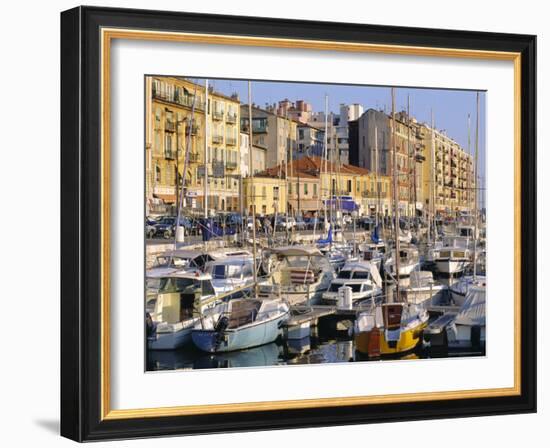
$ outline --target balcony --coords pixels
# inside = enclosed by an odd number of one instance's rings
[[[216,120],[223,120],[223,111],[213,111],[212,114],[213,119]]]
[[[171,150],[166,151],[165,149],[164,156],[167,159],[175,159],[176,155],[176,152]]]
[[[377,193],[374,191],[363,191],[361,194],[362,198],[377,198]],[[381,195],[382,197],[382,192]]]
[[[226,168],[232,170],[237,168],[237,162],[231,161],[227,161],[226,164]]]
[[[187,126],[186,129],[186,135],[190,135],[189,134],[193,135],[197,135],[200,131],[200,129],[198,125],[193,125],[191,126]]]
[[[229,123],[236,123],[237,119],[237,115],[235,114],[227,114],[226,118],[226,122]]]
[[[223,143],[223,135],[218,135],[214,134],[213,136],[212,134],[212,143],[218,144]]]
[[[165,131],[170,132],[175,132],[176,128],[176,125],[174,121],[172,120],[166,120],[165,123]]]
[[[191,109],[193,106],[193,96],[189,96],[179,95],[175,90],[171,95],[164,92],[157,91],[153,87],[153,91],[152,93],[153,99],[159,100],[177,105],[186,107]],[[197,100],[196,100],[194,106],[196,110],[204,111],[204,104]]]
[[[237,143],[237,139],[234,137],[230,136],[226,136],[226,138],[225,140],[227,145],[235,146]]]
[[[200,162],[201,156],[200,158],[200,154],[196,153],[189,153],[188,156],[188,161],[191,163],[196,163]]]
[[[268,132],[268,128],[267,124],[253,124],[252,129],[253,133],[266,133]]]

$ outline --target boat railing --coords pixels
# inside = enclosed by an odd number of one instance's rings
[[[218,327],[223,318],[227,318],[228,322],[227,329],[234,329],[250,323],[263,320],[269,318],[273,314],[275,310],[271,310],[261,311],[261,312],[254,308],[255,309],[239,310],[238,312],[232,311],[225,311],[221,313],[218,318],[216,323],[215,328],[219,328]]]

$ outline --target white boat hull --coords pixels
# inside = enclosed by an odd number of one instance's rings
[[[158,333],[148,338],[148,348],[151,350],[174,350],[185,345],[191,341],[191,336],[192,328],[185,328],[178,331],[172,332]]]
[[[437,269],[440,273],[449,274],[456,274],[464,271],[470,261],[466,260],[460,260],[446,259],[442,260],[438,258],[435,263]]]
[[[417,288],[407,288],[402,291],[408,303],[421,304],[429,301],[431,305],[437,305],[442,302],[444,289],[442,286],[437,286],[432,288],[427,287]]]
[[[276,317],[266,321],[256,322],[241,328],[224,331],[222,335],[214,330],[194,330],[191,335],[193,342],[200,350],[211,353],[227,352],[259,346],[275,341],[281,332],[281,326],[288,316],[288,312],[281,313]]]
[[[404,265],[400,265],[399,270],[399,277],[404,277],[408,276],[419,267],[419,263],[411,263],[413,264]],[[391,264],[385,266],[385,267],[388,272],[393,276],[395,276],[395,267],[393,263]]]
[[[367,292],[352,293],[352,302],[358,302],[370,299],[377,296],[381,294],[381,290],[382,289],[378,288]],[[334,305],[338,304],[339,296],[337,292],[325,292],[322,297],[322,301],[327,304]]]
[[[475,326],[467,325],[453,324],[447,327],[447,335],[448,347],[453,348],[484,348],[486,340],[485,329],[485,325],[476,328]]]
[[[147,345],[150,350],[174,350],[183,346],[191,342],[191,333],[193,329],[200,320],[197,318],[191,318],[176,324],[169,324],[159,323],[152,335],[147,338]]]

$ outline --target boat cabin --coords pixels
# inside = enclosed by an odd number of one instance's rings
[[[237,257],[233,258],[221,259],[207,262],[204,268],[205,273],[210,274],[213,280],[243,280],[253,277],[253,259],[250,257]]]
[[[282,285],[295,284],[312,284],[318,282],[323,271],[333,271],[329,261],[317,248],[300,246],[290,246],[285,248],[272,249],[270,252],[275,261],[272,266],[273,283]]]
[[[203,307],[203,300],[216,296],[210,275],[187,273],[180,273],[182,274],[166,277],[148,278],[148,283],[156,283],[156,287],[158,291],[156,298],[152,301],[148,302],[147,307],[153,310],[152,317],[154,321],[172,323],[180,322],[193,317],[194,312],[201,312]]]

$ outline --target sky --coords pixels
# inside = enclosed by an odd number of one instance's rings
[[[324,111],[325,95],[328,95],[329,112],[339,113],[339,105],[343,103],[347,104],[360,103],[366,111],[370,108],[386,110],[387,113],[391,113],[391,88],[387,86],[348,85],[330,84],[282,82],[276,81],[252,81],[252,101],[259,106],[264,108],[266,103],[272,104],[287,98],[293,102],[301,99],[311,103],[314,112]],[[468,114],[470,114],[471,126],[471,153],[474,154],[475,142],[476,108],[476,91],[396,87],[396,112],[407,109],[407,96],[410,96],[410,112],[418,121],[430,124],[433,110],[435,128],[445,131],[447,135],[459,143],[464,149],[468,151]],[[248,85],[247,80],[209,79],[209,83],[214,86],[214,90],[230,96],[234,92],[239,94],[241,102],[248,102]],[[479,171],[483,186],[485,177],[485,140],[486,92],[480,92],[479,149]],[[192,79],[200,84],[204,84],[204,79]]]

